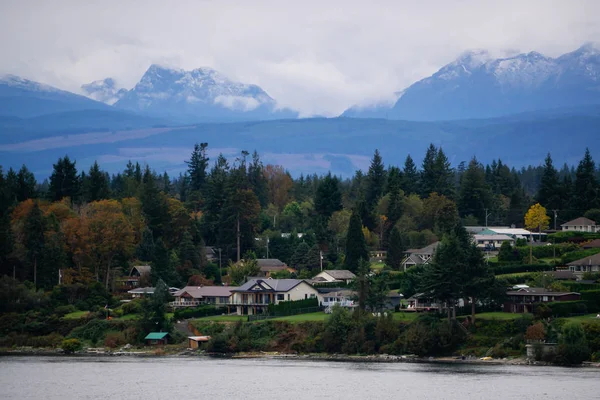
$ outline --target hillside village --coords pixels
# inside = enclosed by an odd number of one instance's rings
[[[600,176],[588,149],[576,168],[555,169],[550,154],[541,168],[517,171],[498,161],[484,167],[475,158],[453,169],[442,149],[431,144],[419,169],[408,155],[404,167],[386,166],[376,150],[367,174],[357,171],[353,179],[343,180],[332,175],[291,177],[281,166],[263,165],[258,154],[243,153],[231,164],[221,155],[211,165],[205,142],[194,147],[186,174],[173,178],[130,162],[122,174],[108,176],[96,162],[88,172],[77,172],[75,160],[59,158],[48,181],[38,183],[27,167],[0,173],[1,283],[0,347],[56,347],[76,352],[84,346],[115,348],[132,345],[187,347],[212,352],[271,350],[306,352],[380,353],[438,355],[468,352],[478,356],[523,356],[528,345],[560,342],[562,327],[577,324],[587,338],[586,350],[574,356],[561,346],[548,357],[562,364],[596,358],[600,348],[595,337],[600,306]],[[506,325],[506,336],[484,334],[495,324]],[[286,331],[297,339],[282,343]],[[419,341],[424,331],[434,342]],[[259,325],[270,329],[252,333]]]

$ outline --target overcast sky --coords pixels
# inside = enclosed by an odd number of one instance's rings
[[[586,41],[600,42],[600,1],[595,0],[399,1],[330,1],[324,0],[278,1],[253,1],[63,0],[0,0],[0,73],[11,73],[77,92],[81,84],[113,76],[122,87],[132,88],[151,63],[189,69],[209,65],[235,80],[258,84],[282,105],[297,109],[304,115],[336,115],[352,104],[366,104],[390,98],[393,93],[434,72],[466,50],[481,48],[500,54],[537,50],[551,57],[573,50]]]

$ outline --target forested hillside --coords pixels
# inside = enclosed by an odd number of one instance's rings
[[[37,287],[51,289],[59,280],[59,270],[63,271],[63,282],[84,284],[100,280],[108,289],[135,264],[152,264],[152,282],[161,278],[170,285],[184,285],[189,282],[221,282],[218,264],[206,261],[205,245],[222,249],[223,276],[228,262],[246,254],[279,259],[298,269],[300,277],[310,276],[320,265],[320,251],[324,256],[324,267],[357,268],[350,248],[354,230],[361,229],[368,249],[390,250],[387,263],[393,270],[399,267],[398,255],[405,249],[425,246],[435,241],[459,220],[468,225],[487,224],[523,226],[525,212],[535,202],[540,202],[554,216],[551,210],[558,210],[558,224],[572,218],[585,215],[598,221],[600,217],[600,188],[596,166],[588,149],[578,165],[557,170],[549,154],[544,166],[517,171],[499,160],[484,166],[475,159],[453,167],[442,149],[430,144],[420,166],[409,155],[403,165],[387,165],[376,150],[367,173],[357,171],[351,179],[342,179],[331,174],[291,177],[283,165],[263,165],[258,154],[243,152],[231,163],[223,155],[212,161],[207,155],[208,143],[195,145],[188,161],[186,174],[175,177],[153,170],[152,166],[129,162],[122,172],[110,176],[96,163],[87,171],[78,170],[76,161],[66,156],[55,162],[50,179],[39,183],[25,165],[19,170],[0,170],[0,274],[34,282]]]

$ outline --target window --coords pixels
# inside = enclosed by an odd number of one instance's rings
[[[314,294],[310,294],[310,298],[314,298],[317,296]]]
[[[285,295],[283,294],[277,294],[277,299],[278,301],[282,301],[285,300]]]
[[[543,297],[542,301],[545,302],[549,301],[548,300],[548,296],[543,296]]]

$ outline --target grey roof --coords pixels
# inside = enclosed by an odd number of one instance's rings
[[[257,263],[259,267],[284,267],[287,265],[278,259],[256,259]]]
[[[583,226],[596,225],[595,221],[592,220],[585,217],[580,217],[573,220],[567,222],[561,225],[561,227],[564,226]]]
[[[600,239],[596,239],[584,244],[581,246],[585,249],[594,248],[600,248]]]
[[[356,275],[350,271],[348,270],[325,270],[327,271],[322,271],[329,275],[333,278],[337,280],[346,280],[355,279]]]
[[[173,294],[173,295],[177,297],[181,296],[185,293],[188,293],[192,298],[199,299],[205,297],[230,297],[232,289],[236,289],[239,287],[229,286],[187,286],[182,289]]]
[[[542,288],[528,287],[530,288],[523,288],[516,290],[511,290],[507,291],[506,295],[540,295],[557,296],[561,296],[573,294],[580,295],[576,292],[557,292]]]
[[[558,271],[554,271],[547,273],[552,276],[556,279],[561,280],[576,280],[576,275],[572,272],[568,270],[560,270]]]
[[[590,256],[577,260],[574,261],[567,264],[569,266],[595,266],[600,265],[600,253]]]
[[[316,288],[317,292],[321,294],[325,294],[337,292],[347,289],[345,288],[341,288],[337,287],[339,288]]]
[[[283,292],[287,292],[302,283],[305,280],[291,279],[253,279],[248,281],[244,284],[231,292],[242,292],[255,291],[252,289],[256,286],[261,287],[263,291]]]
[[[288,269],[289,268],[285,265],[278,266],[264,265],[265,266],[260,266],[260,271],[262,272],[266,272],[283,271]]]
[[[416,255],[412,254],[409,255],[403,260],[403,264],[407,264],[408,261],[412,261],[415,265],[424,264],[424,262],[421,258]]]
[[[137,270],[140,275],[146,274],[150,274],[151,272],[151,266],[149,265],[142,265],[138,266],[133,266],[130,272],[130,276],[132,276],[134,270]]]
[[[406,251],[405,252],[405,253],[412,254],[425,254],[432,255],[440,244],[440,242],[438,241],[420,249],[410,249]]]

